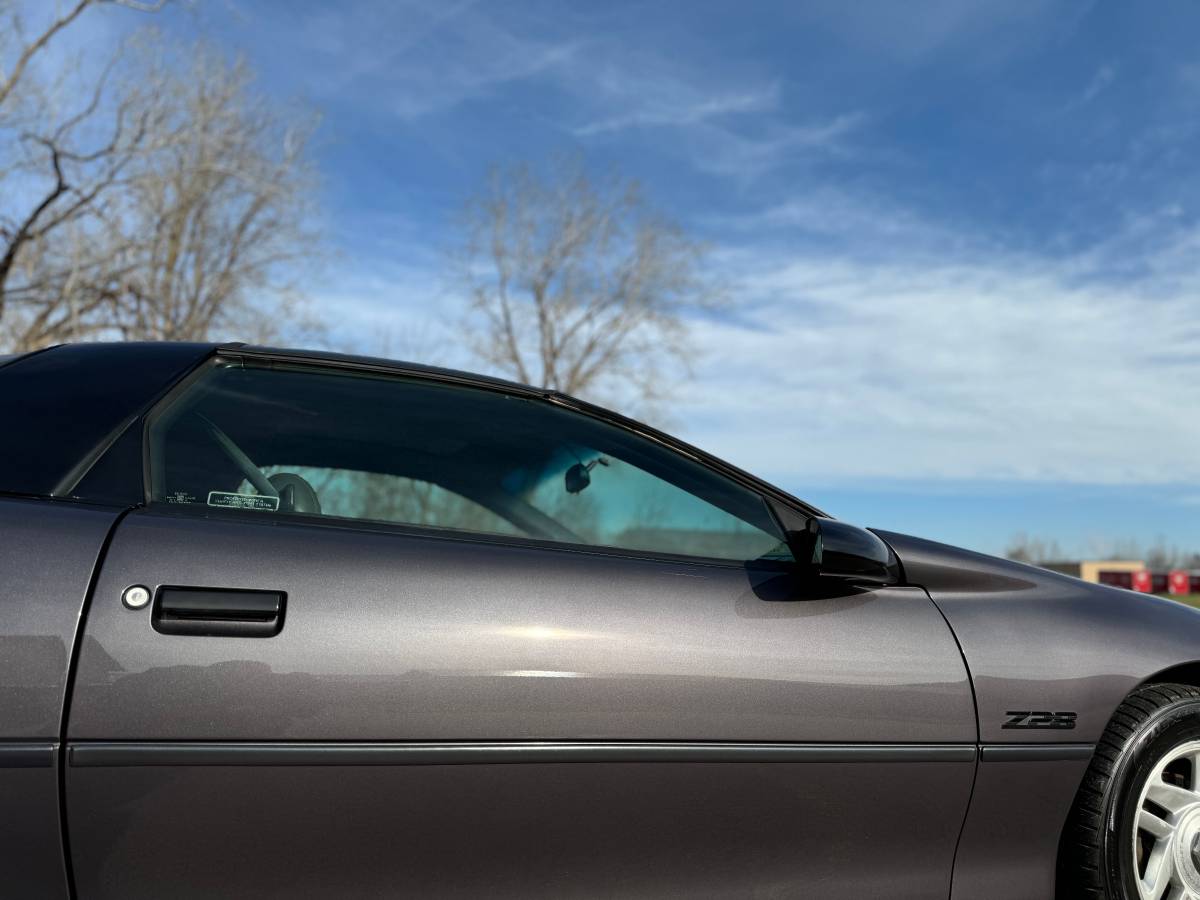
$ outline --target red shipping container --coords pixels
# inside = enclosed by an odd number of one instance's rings
[[[1098,572],[1099,583],[1110,586],[1128,589],[1132,589],[1132,573],[1125,571],[1117,571],[1106,570]]]
[[[1152,573],[1147,570],[1143,570],[1132,573],[1131,582],[1131,589],[1135,591],[1146,593],[1152,593],[1153,581]]]
[[[1168,589],[1170,594],[1177,595],[1185,595],[1190,593],[1190,572],[1183,570],[1172,570],[1168,576]]]

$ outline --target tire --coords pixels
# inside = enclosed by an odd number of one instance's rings
[[[1061,847],[1057,896],[1079,900],[1200,900],[1200,689],[1179,683],[1144,686],[1129,695],[1115,712],[1094,753],[1065,826]]]

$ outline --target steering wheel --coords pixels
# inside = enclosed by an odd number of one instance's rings
[[[254,463],[219,426],[203,415],[196,413],[197,417],[203,422],[213,439],[225,454],[237,467],[249,482],[260,494],[276,498],[280,496],[277,489]]]

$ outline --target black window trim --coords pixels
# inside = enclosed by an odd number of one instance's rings
[[[781,534],[787,533],[778,510],[779,505],[803,517],[831,518],[827,514],[739,468],[648,425],[560,392],[451,370],[435,369],[401,362],[338,358],[303,351],[267,350],[225,345],[217,347],[164,393],[141,415],[143,506],[153,512],[193,518],[324,527],[474,543],[482,543],[673,563],[760,570],[765,572],[789,570],[791,563],[767,559],[744,561],[533,538],[346,517],[289,513],[284,516],[266,516],[252,510],[206,508],[203,513],[153,499],[154,468],[149,430],[157,415],[213,368],[222,365],[289,368],[301,367],[420,380],[452,387],[462,387],[542,401],[600,421],[657,444],[744,487],[761,498]]]
[[[147,446],[145,424],[159,407],[184,386],[199,378],[224,347],[237,347],[236,342],[213,347],[209,352],[201,354],[191,366],[187,367],[173,380],[163,383],[140,408],[120,423],[81,459],[66,477],[56,486],[51,496],[57,498],[81,500],[88,499],[72,496],[75,490],[129,429],[137,428],[142,434],[142,452],[144,460]],[[143,501],[146,495],[145,472],[143,467]],[[130,505],[136,505],[134,498],[130,496]]]
[[[175,392],[178,386],[196,376],[219,351],[244,346],[240,341],[211,345],[171,378],[166,379],[135,409],[77,458],[67,473],[54,484],[48,493],[4,490],[0,490],[0,497],[10,497],[128,509],[144,503],[144,491],[130,480],[129,484],[109,485],[112,494],[101,497],[91,493],[80,494],[76,491],[93,470],[109,454],[118,452],[113,448],[127,432],[135,428],[143,432],[142,440],[144,445],[144,422],[162,402]],[[1,358],[0,369],[65,348],[76,346],[70,343],[59,343]],[[120,500],[115,499],[115,495],[122,495]]]

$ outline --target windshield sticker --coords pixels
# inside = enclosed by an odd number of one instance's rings
[[[277,511],[279,506],[279,498],[263,495],[234,493],[228,492],[213,491],[208,494],[207,505],[217,507],[262,510]]]

